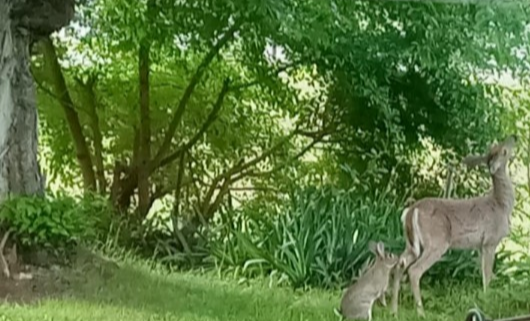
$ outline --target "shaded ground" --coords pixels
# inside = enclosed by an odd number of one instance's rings
[[[0,302],[7,303],[28,304],[43,299],[59,298],[64,295],[73,294],[81,284],[89,282],[102,284],[118,269],[117,265],[100,257],[84,249],[79,250],[72,263],[71,267],[61,267],[56,265],[46,268],[28,265],[26,272],[32,275],[32,279],[27,279],[17,280],[0,275]]]
[[[86,268],[64,274],[70,283],[60,298],[47,298],[36,304],[21,306],[10,304],[0,305],[0,320],[72,320],[101,320],[160,321],[164,320],[199,321],[263,321],[267,320],[298,321],[338,321],[333,311],[340,299],[340,291],[333,292],[313,290],[308,292],[294,291],[287,288],[269,287],[267,282],[239,283],[235,281],[220,280],[217,276],[182,273],[169,273],[146,262],[139,262],[131,259],[119,263],[120,268],[113,273],[108,273],[109,268],[87,263]],[[496,318],[530,313],[530,288],[529,284],[515,285],[506,285],[498,282],[493,284],[490,292],[483,294],[480,283],[440,287],[436,289],[423,289],[426,320],[440,320],[463,321],[468,309],[478,306],[490,316]],[[406,285],[398,319],[393,318],[386,309],[379,305],[375,307],[373,320],[399,321],[403,320],[420,321],[414,311],[410,289]]]
[[[44,297],[52,297],[60,294],[64,292],[68,286],[68,283],[64,282],[60,276],[60,270],[40,269],[33,267],[29,269],[33,275],[33,279],[29,280],[17,280],[1,278],[0,283],[0,299],[2,302],[21,303],[29,303]]]

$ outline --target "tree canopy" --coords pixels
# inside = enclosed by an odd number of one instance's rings
[[[406,188],[419,170],[413,160],[427,140],[442,151],[441,159],[447,163],[485,146],[515,127],[512,91],[487,79],[508,73],[522,84],[527,73],[528,5],[524,3],[463,4],[355,1],[211,0],[175,2],[156,1],[94,0],[79,6],[75,22],[59,36],[42,42],[31,67],[39,88],[42,142],[49,154],[44,157],[50,180],[108,195],[119,209],[135,212],[136,217],[143,220],[156,200],[171,199],[174,216],[199,224],[212,218],[218,210],[258,199],[271,206],[295,189],[319,185],[366,186],[383,189],[392,178]],[[426,179],[417,188],[428,190],[439,182]]]

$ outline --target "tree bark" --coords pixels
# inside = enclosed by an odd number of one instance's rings
[[[30,44],[37,39],[58,30],[65,25],[72,19],[74,11],[74,1],[68,0],[36,0],[16,1],[0,0],[0,201],[9,195],[29,195],[42,194],[44,190],[44,182],[37,159],[38,145],[38,118],[34,85],[30,70]]]
[[[29,35],[13,28],[9,16],[9,9],[5,1],[0,0],[0,201],[10,194],[21,195],[42,194],[44,190],[43,182],[37,158],[37,147],[38,143],[37,128],[37,116],[35,92],[33,81],[30,74]]]

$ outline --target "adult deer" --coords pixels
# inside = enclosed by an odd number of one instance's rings
[[[511,218],[515,200],[514,189],[507,173],[507,164],[513,153],[517,139],[516,135],[511,135],[498,144],[491,146],[488,152],[484,155],[466,157],[463,161],[469,168],[483,164],[488,166],[493,185],[492,191],[486,195],[465,199],[449,199],[429,197],[419,200],[404,210],[402,217],[403,226],[406,242],[406,247],[394,272],[392,303],[391,308],[393,314],[397,314],[400,285],[404,273],[407,268],[418,315],[424,316],[420,287],[420,280],[423,274],[438,261],[450,249],[481,249],[481,265],[483,289],[485,292],[493,275],[493,267],[495,252],[498,245],[510,232]]]

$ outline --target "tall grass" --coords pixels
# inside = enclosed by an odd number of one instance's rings
[[[217,227],[216,239],[209,242],[210,250],[222,270],[230,269],[245,277],[260,276],[274,276],[280,281],[287,281],[294,287],[316,286],[326,288],[343,287],[351,282],[372,258],[367,245],[370,240],[383,241],[389,251],[399,254],[404,248],[400,218],[404,201],[384,193],[360,194],[354,190],[340,190],[333,188],[316,189],[312,188],[295,192],[284,208],[277,214],[248,215],[243,211],[228,213],[224,216],[224,223]],[[468,251],[451,251],[425,275],[426,282],[436,282],[442,279],[458,280],[480,278],[476,257],[476,253]]]

